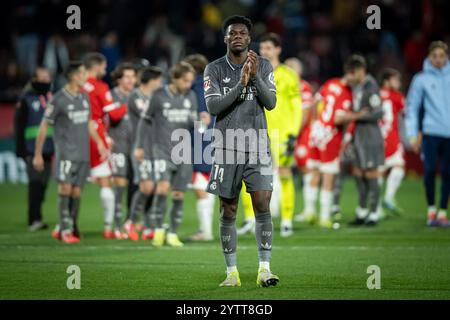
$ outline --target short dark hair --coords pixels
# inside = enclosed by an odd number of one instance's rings
[[[261,44],[263,42],[268,42],[266,41],[272,42],[272,44],[276,47],[281,47],[282,43],[281,38],[278,34],[274,33],[269,33],[264,35],[263,35],[260,40]]]
[[[345,63],[344,64],[344,72],[351,72],[361,68],[365,70],[367,70],[367,64],[365,59],[362,55],[356,54],[354,54],[347,58],[347,59]]]
[[[64,75],[69,82],[70,80],[74,74],[78,72],[80,67],[84,65],[83,64],[81,61],[70,61],[64,71]]]
[[[195,74],[195,71],[193,67],[188,63],[183,61],[181,61],[174,65],[173,65],[171,69],[170,70],[170,78],[173,79],[177,79],[181,78],[184,74],[191,72],[191,73]]]
[[[441,49],[445,51],[447,55],[449,53],[448,49],[448,45],[445,42],[441,41],[432,41],[429,47],[429,53],[430,53],[436,49]]]
[[[251,32],[252,28],[252,23],[250,19],[246,17],[238,15],[234,15],[226,18],[223,23],[222,30],[224,34],[226,34],[228,27],[233,24],[242,24],[246,26],[248,30],[248,32]]]
[[[102,54],[97,52],[91,52],[86,54],[85,54],[83,58],[83,63],[87,70],[88,69],[89,69],[96,65],[99,65],[106,61],[106,57]]]
[[[379,79],[382,84],[386,81],[390,80],[393,77],[401,77],[401,73],[397,70],[392,68],[387,68],[383,69],[380,75]]]
[[[118,64],[114,70],[111,74],[111,78],[113,82],[115,82],[123,77],[125,71],[128,70],[134,70],[132,71],[136,72],[134,65],[128,62],[124,62],[119,64]]]
[[[200,74],[204,72],[205,69],[208,62],[207,58],[204,55],[200,54],[192,54],[187,56],[182,60],[190,64],[194,69],[196,73],[196,74]]]
[[[140,70],[140,83],[142,84],[146,84],[150,81],[158,78],[161,77],[163,72],[162,71],[160,68],[152,66],[148,67],[146,67]]]

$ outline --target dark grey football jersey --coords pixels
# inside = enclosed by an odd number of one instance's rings
[[[109,128],[108,133],[114,142],[112,150],[113,153],[118,153],[129,154],[131,147],[132,142],[131,135],[131,126],[128,113],[117,123],[112,123]],[[114,101],[122,104],[126,104],[128,100],[128,96],[121,92],[117,86],[111,90],[111,94]]]
[[[90,118],[90,107],[88,98],[84,93],[80,93],[75,96],[72,95],[64,88],[57,92],[47,106],[44,116],[48,123],[54,127],[54,140],[56,148],[56,155],[59,160],[82,161],[90,161],[89,140],[89,131],[88,126]]]
[[[168,85],[156,90],[152,96],[149,107],[144,115],[146,119],[151,121],[151,129],[153,138],[152,145],[153,157],[156,159],[171,159],[171,155],[172,147],[179,143],[179,141],[172,141],[171,137],[174,130],[181,129],[185,129],[189,132],[194,126],[194,122],[198,120],[198,116],[197,109],[198,105],[195,93],[191,90],[184,94],[176,94],[170,91]]]
[[[128,98],[128,114],[131,127],[131,136],[133,143],[136,141],[136,134],[139,121],[142,115],[147,111],[150,97],[143,94],[139,88],[135,88],[130,94]]]
[[[132,141],[132,149],[138,147],[144,149],[145,157],[148,160],[152,159],[152,140],[151,123],[150,119],[145,119],[147,109],[148,109],[151,96],[147,96],[137,87],[130,95],[128,102],[128,111],[130,118]]]
[[[369,74],[363,82],[352,89],[353,99],[353,111],[359,111],[364,109],[368,109],[368,113],[362,118],[355,122],[354,143],[355,148],[359,150],[361,155],[365,155],[370,166],[377,166],[382,164],[384,157],[384,141],[379,124],[379,121],[383,115],[381,99],[379,92],[379,87],[375,79]]]
[[[234,90],[238,90],[236,97],[225,110],[222,107],[217,115],[214,129],[215,131],[213,145],[214,148],[218,148],[246,152],[268,152],[270,149],[267,131],[267,125],[264,108],[272,109],[275,105],[271,106],[265,105],[262,96],[272,95],[271,99],[276,102],[276,88],[272,66],[267,59],[260,57],[259,68],[257,75],[259,80],[264,84],[264,92],[256,80],[253,78],[245,88],[240,83],[241,70],[244,65],[235,65],[225,56],[207,65],[204,74],[204,81],[205,97],[209,111],[214,114],[214,108],[211,108],[211,98],[222,97],[226,95]]]

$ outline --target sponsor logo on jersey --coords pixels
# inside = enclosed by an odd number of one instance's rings
[[[163,108],[170,108],[171,106],[170,102],[164,102],[163,104]]]
[[[378,94],[374,94],[369,98],[369,102],[372,107],[376,107],[380,105],[381,104],[381,100]]]
[[[74,105],[73,104],[69,104],[68,106],[68,110],[73,110],[74,109]]]
[[[210,185],[210,189],[214,191],[215,190],[217,189],[217,184],[214,180]]]
[[[183,102],[184,109],[185,108],[190,109],[191,107],[191,101],[189,99],[185,98]]]
[[[226,77],[223,79],[224,84],[225,83],[229,83],[231,79],[232,78]]]
[[[82,103],[85,109],[86,107],[86,109],[89,108],[89,104],[88,104],[87,100],[84,99]]]

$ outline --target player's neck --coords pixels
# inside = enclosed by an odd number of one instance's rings
[[[154,91],[151,86],[141,85],[139,87],[140,90],[144,95],[148,96]]]
[[[117,87],[120,93],[126,96],[127,96],[129,95],[131,91],[127,90],[126,89],[119,86]]]
[[[96,72],[92,71],[88,71],[87,74],[88,74],[88,78],[98,79]]]
[[[227,50],[227,56],[230,61],[234,64],[237,65],[241,65],[246,61],[248,53],[248,49],[246,50],[238,53],[234,53],[229,50]]]
[[[176,87],[174,84],[170,83],[168,86],[169,91],[174,94],[177,95],[181,94],[181,93]]]
[[[68,83],[63,87],[73,96],[77,96],[80,91],[79,86],[76,84],[72,83]]]
[[[274,59],[270,61],[273,69],[275,70],[280,64],[280,60],[277,58]]]

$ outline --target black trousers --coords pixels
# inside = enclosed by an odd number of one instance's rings
[[[28,156],[25,160],[29,182],[28,183],[28,225],[30,225],[34,222],[38,221],[42,221],[42,213],[41,209],[45,198],[45,194],[48,184],[51,172],[51,159],[44,158],[44,170],[41,172],[37,171],[33,168],[32,161],[32,156]]]

